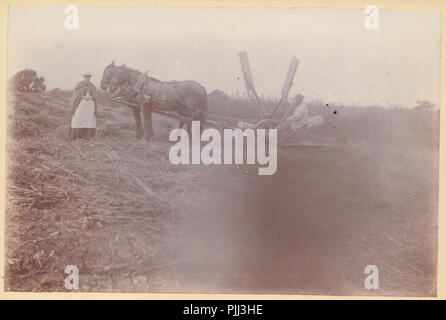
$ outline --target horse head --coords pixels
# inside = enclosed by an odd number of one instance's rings
[[[125,64],[119,67],[116,67],[115,71],[112,76],[109,82],[109,86],[108,87],[112,98],[117,97],[122,91],[126,91],[128,88],[130,81],[130,75],[127,69]]]
[[[108,89],[110,82],[117,68],[114,63],[114,61],[112,61],[104,70],[100,85],[101,89],[106,90]]]

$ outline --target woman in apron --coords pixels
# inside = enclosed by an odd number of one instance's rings
[[[75,88],[71,100],[72,116],[71,120],[70,137],[71,139],[82,138],[89,138],[94,137],[96,128],[97,105],[96,96],[96,88],[90,81],[92,74],[90,73],[84,73],[84,80],[78,83]]]

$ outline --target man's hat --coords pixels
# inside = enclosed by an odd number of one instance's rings
[[[89,77],[94,76],[92,73],[88,72],[84,72],[83,75],[84,76],[91,76]]]

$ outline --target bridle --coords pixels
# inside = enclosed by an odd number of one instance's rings
[[[113,77],[114,77],[115,71],[118,68],[112,64],[108,66],[107,65],[106,71],[104,74],[100,85],[103,90],[105,90],[109,89],[110,83]],[[112,71],[107,69],[111,69],[112,67]]]

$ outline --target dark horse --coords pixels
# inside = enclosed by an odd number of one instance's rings
[[[124,65],[116,67],[113,62],[105,68],[101,82],[101,89],[110,91],[113,97],[120,97],[133,104],[132,108],[136,126],[136,137],[140,140],[144,135],[147,140],[153,135],[152,122],[152,109],[155,107],[169,111],[176,111],[179,115],[190,118],[194,120],[204,121],[207,108],[207,93],[205,88],[195,81],[177,81],[163,82],[149,76],[136,70],[130,68]],[[180,120],[180,129],[186,122],[189,132],[192,121]],[[144,122],[144,130],[141,119],[141,111],[142,111]]]

